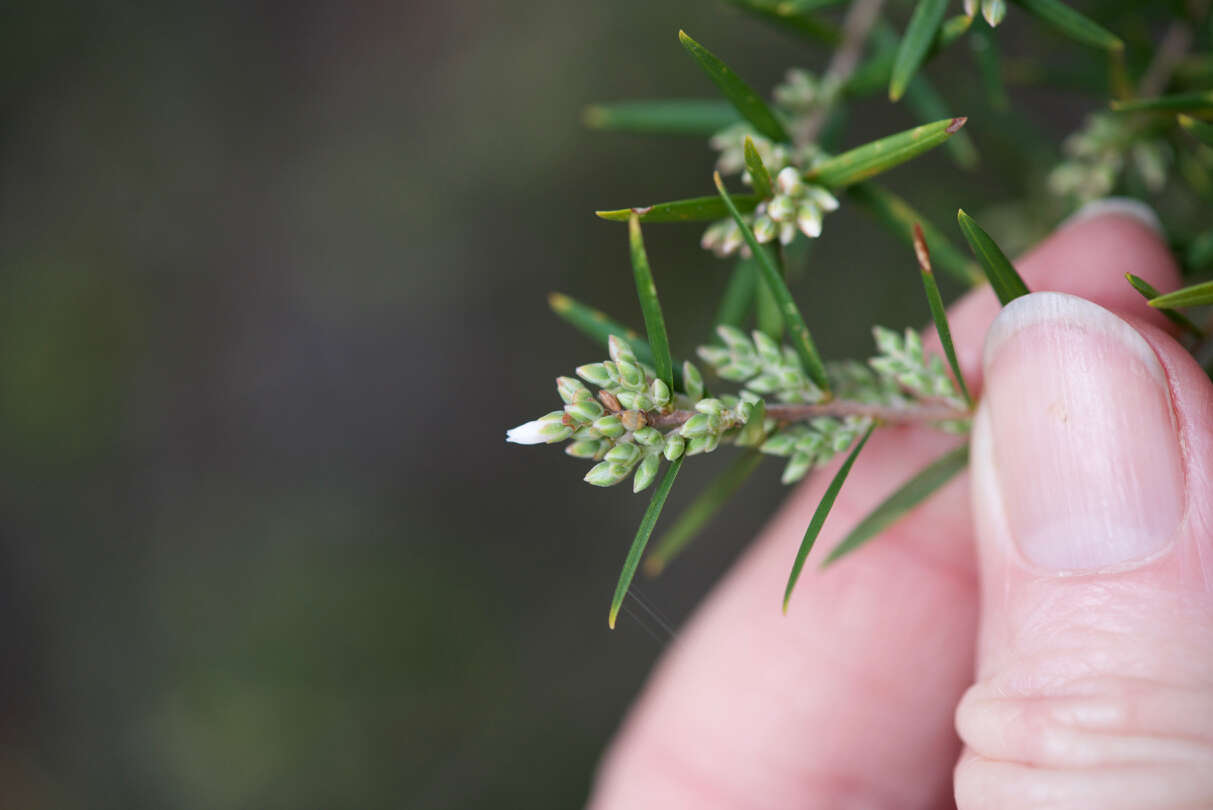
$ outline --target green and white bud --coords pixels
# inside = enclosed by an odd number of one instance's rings
[[[702,376],[697,368],[689,361],[684,361],[683,368],[683,386],[686,394],[692,401],[696,401],[702,397],[704,392]]]
[[[978,0],[963,0],[963,11],[966,16],[971,19],[977,14],[978,8]]]
[[[606,487],[614,485],[625,479],[632,468],[606,461],[602,461],[591,469],[584,478],[586,482],[596,486]]]
[[[571,419],[580,424],[591,423],[603,416],[604,410],[602,406],[596,401],[592,399],[586,399],[574,402],[565,406],[564,411]]]
[[[633,365],[639,365],[638,361],[631,347],[623,338],[611,334],[608,339],[608,348],[611,359],[616,363],[629,363]]]
[[[802,233],[811,238],[816,238],[820,236],[822,231],[822,215],[820,210],[814,203],[808,202],[798,208],[797,219],[797,225]]]
[[[633,489],[634,493],[638,493],[652,484],[656,477],[660,467],[660,461],[661,457],[658,455],[647,455],[637,467],[633,480]]]
[[[718,346],[705,345],[698,347],[697,353],[700,358],[711,367],[716,368],[721,366],[729,362],[731,356],[729,350]]]
[[[705,453],[711,437],[707,435],[701,435],[692,438],[688,441],[685,451],[685,456],[694,456],[700,454]]]
[[[789,456],[795,451],[797,442],[796,436],[783,432],[769,438],[759,447],[760,451],[765,454],[777,456]]]
[[[603,363],[595,363],[579,366],[575,371],[578,376],[590,383],[601,388],[609,385],[613,382],[610,374],[608,374],[606,367]]]
[[[781,356],[779,344],[775,340],[765,333],[759,330],[754,330],[751,334],[753,343],[761,360],[766,364],[777,364],[781,361]]]
[[[601,440],[582,440],[570,442],[565,448],[565,453],[575,458],[586,459],[594,459],[599,458],[599,454],[609,447],[609,443]]]
[[[609,414],[597,419],[593,424],[593,429],[608,438],[614,439],[623,435],[626,431],[622,423],[619,415],[613,414]]]
[[[810,200],[814,203],[824,212],[832,212],[838,209],[840,205],[838,200],[829,190],[822,186],[814,185],[810,185],[806,187],[806,194]]]
[[[773,240],[777,235],[778,231],[778,227],[774,220],[765,214],[755,215],[754,223],[752,230],[757,241],[764,244]]]
[[[553,411],[538,419],[520,425],[507,431],[507,442],[522,444],[554,443],[565,439],[571,436],[573,432],[572,428],[564,425],[562,420],[564,415],[562,411]]]
[[[617,464],[626,466],[629,468],[641,457],[642,453],[641,448],[634,444],[628,443],[618,443],[606,453],[605,460]]]
[[[664,437],[662,433],[655,428],[649,426],[645,426],[634,432],[633,437],[638,444],[647,447],[659,445],[663,441]]]
[[[700,413],[693,416],[679,428],[679,435],[687,438],[691,438],[703,435],[709,432],[710,428],[709,419],[709,415]]]
[[[669,387],[663,380],[655,379],[650,388],[650,394],[651,398],[657,407],[664,407],[669,404],[672,398],[672,393]]]
[[[716,327],[716,331],[727,346],[729,351],[735,355],[739,354],[747,356],[755,354],[755,350],[749,339],[742,330],[727,324],[721,324]]]
[[[561,376],[556,381],[558,394],[567,405],[580,399],[590,398],[592,396],[587,388],[583,385],[581,381],[571,377]]]
[[[626,388],[634,391],[638,391],[644,387],[646,383],[645,375],[638,364],[625,361],[616,361],[616,366],[618,370],[620,384]]]
[[[679,434],[673,433],[666,437],[663,453],[666,459],[671,462],[682,456],[685,449],[685,441]]]
[[[607,374],[611,384],[618,385],[620,381],[617,365],[611,361],[605,361],[601,364],[607,373]]]
[[[749,380],[746,384],[746,388],[759,394],[769,394],[778,390],[782,387],[778,376],[774,374],[761,374]]]
[[[996,27],[1002,22],[1005,17],[1007,12],[1007,8],[1005,0],[982,0],[982,15],[991,27]]]
[[[718,414],[725,410],[725,406],[719,399],[713,398],[709,398],[701,400],[695,404],[695,410],[701,413],[708,414]]]
[[[812,458],[803,454],[795,454],[785,468],[781,478],[783,484],[791,484],[803,478],[812,467]]]
[[[645,411],[654,409],[654,404],[648,396],[640,392],[628,391],[621,391],[617,396],[618,403],[626,410],[632,410]]]
[[[794,220],[796,209],[796,203],[791,197],[784,195],[776,195],[768,205],[766,213],[771,219],[777,223],[788,223]]]
[[[799,170],[791,166],[787,166],[780,170],[775,179],[775,185],[781,194],[791,196],[796,196],[803,192],[804,185],[800,175]]]

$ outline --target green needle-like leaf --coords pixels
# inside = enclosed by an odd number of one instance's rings
[[[772,197],[772,182],[771,177],[756,148],[751,137],[746,136],[744,143],[744,156],[755,194],[762,199],[766,199]]]
[[[1197,337],[1204,337],[1204,331],[1187,317],[1173,309],[1163,306],[1158,306],[1160,310],[1165,317],[1181,328]],[[1126,273],[1126,278],[1129,282],[1148,302],[1161,297],[1157,289],[1143,279],[1131,273]]]
[[[856,459],[876,427],[877,423],[873,422],[852,450],[832,480],[813,514],[795,558],[785,590],[783,599],[782,610],[786,614],[789,601],[805,562],[844,483]]]
[[[959,387],[969,408],[973,408],[974,403],[959,365],[944,304],[932,271],[927,243],[920,224],[914,223],[914,246],[924,287],[932,317],[946,357]]]
[[[756,325],[759,330],[778,342],[784,335],[785,326],[779,303],[770,287],[764,279],[760,277],[757,286],[755,300]]]
[[[634,212],[642,223],[691,222],[717,220],[728,216],[728,210],[719,196],[708,196],[681,200],[645,206],[613,210],[595,211],[597,216],[608,221],[627,222]],[[734,197],[734,205],[745,214],[754,210],[762,200],[755,194],[742,194]]]
[[[1206,146],[1213,147],[1213,125],[1186,115],[1182,114],[1178,116],[1178,121],[1182,128]]]
[[[766,456],[756,450],[749,450],[736,457],[728,467],[709,483],[707,487],[679,516],[669,530],[658,539],[654,549],[645,560],[644,569],[647,575],[656,576],[668,566],[671,562],[715,516],[740,488]]]
[[[1068,37],[1086,45],[1111,51],[1124,49],[1124,42],[1100,25],[1059,0],[1011,0],[1016,4]]]
[[[1000,49],[993,30],[984,20],[973,27],[973,33],[969,40],[971,50],[986,99],[992,109],[1004,114],[1011,108],[1002,75],[1002,62]]]
[[[958,223],[1000,301],[1004,306],[1014,299],[1030,292],[1028,288],[1011,263],[993,240],[975,221],[962,210],[958,210]]]
[[[963,117],[957,117],[927,124],[871,142],[824,161],[808,171],[805,176],[806,181],[821,184],[832,189],[839,189],[861,181],[892,168],[918,155],[943,143],[961,128],[967,119]]]
[[[873,29],[873,41],[877,47],[877,52],[857,69],[845,83],[844,90],[846,96],[852,98],[867,96],[888,89],[899,46],[899,39],[893,29],[885,23],[879,21]],[[964,15],[959,15],[945,21],[940,27],[923,60],[923,64],[928,63],[965,33],[972,24],[972,20]]]
[[[735,108],[727,102],[711,99],[670,99],[666,100],[640,100],[593,104],[586,108],[583,114],[584,124],[591,129],[648,134],[663,134],[707,137],[741,120]]]
[[[641,229],[638,217],[634,213],[629,222],[629,232],[630,250],[636,288],[646,327],[649,345],[653,352],[656,376],[672,389],[674,388],[673,375],[673,364],[663,315],[644,246]]]
[[[823,567],[832,564],[877,535],[944,485],[968,464],[969,446],[965,444],[944,455],[918,473],[873,510],[831,552],[823,563]]]
[[[752,124],[758,132],[777,142],[788,142],[790,138],[783,125],[761,98],[715,55],[698,43],[683,31],[679,31],[679,39],[686,50],[691,54],[740,114]]]
[[[743,325],[753,306],[759,271],[753,258],[742,258],[736,264],[721,299],[714,323],[739,327]]]
[[[618,612],[626,595],[649,539],[666,501],[675,479],[686,457],[684,454],[670,464],[665,475],[657,487],[646,510],[624,563],[611,604],[608,622],[610,628],[614,629]]]
[[[901,42],[893,65],[889,87],[889,98],[893,101],[899,100],[921,65],[944,19],[948,0],[919,0],[911,17]]]
[[[1180,289],[1176,291],[1150,300],[1149,305],[1156,308],[1201,306],[1213,303],[1213,280]]]
[[[947,115],[948,107],[943,98],[924,74],[919,74],[908,85],[905,92],[904,101],[917,120],[930,122]],[[977,149],[969,135],[963,130],[956,133],[944,143],[944,149],[948,151],[957,165],[965,169],[970,169],[976,166],[978,159]]]
[[[797,2],[786,0],[728,0],[731,4],[776,27],[807,39],[829,45],[836,45],[841,38],[841,34],[835,26],[809,13],[813,9],[830,5],[839,0],[811,2]]]
[[[714,172],[714,181],[720,195],[740,229],[744,239],[754,255],[758,258],[763,277],[779,304],[785,325],[790,333],[792,343],[805,367],[806,372],[815,385],[828,395],[830,388],[825,368],[806,324],[778,268],[757,240],[748,224],[744,220],[725,187],[719,173]]]
[[[1205,112],[1213,110],[1213,91],[1202,91],[1170,95],[1147,99],[1117,100],[1110,102],[1111,110],[1121,112],[1150,111],[1191,112]]]
[[[920,223],[932,255],[936,263],[958,280],[971,287],[984,282],[984,276],[980,268],[944,235],[903,199],[890,191],[874,183],[861,183],[848,188],[848,196],[874,217],[909,247],[913,247],[913,225]]]

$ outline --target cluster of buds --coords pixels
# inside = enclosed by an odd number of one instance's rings
[[[775,87],[773,93],[776,103],[782,108],[795,115],[804,115],[820,107],[827,94],[818,78],[809,71],[799,68],[792,68],[787,71],[785,81]]]
[[[1054,168],[1047,179],[1050,189],[1058,195],[1072,195],[1084,202],[1104,197],[1112,191],[1129,158],[1145,186],[1153,192],[1161,191],[1166,183],[1172,155],[1166,140],[1140,137],[1131,118],[1113,115],[1093,115],[1082,130],[1069,135],[1062,145],[1067,159]]]
[[[737,328],[726,325],[718,325],[717,332],[725,346],[700,346],[697,354],[723,379],[744,384],[743,395],[748,394],[758,397],[774,395],[780,402],[810,404],[821,402],[824,398],[823,392],[808,378],[797,354],[791,347],[781,346],[763,332],[755,330],[750,337]]]
[[[980,0],[980,8],[982,15],[991,27],[997,27],[1005,18],[1007,11],[1006,0]],[[963,6],[965,15],[971,19],[975,16],[978,10],[979,0],[964,0]]]
[[[906,390],[921,398],[942,400],[959,409],[965,408],[965,402],[940,355],[925,355],[919,333],[908,328],[903,336],[887,328],[875,326],[873,332],[879,355],[869,360],[869,364],[880,375],[895,382]]]
[[[815,238],[821,235],[824,214],[837,210],[839,203],[836,197],[822,186],[804,182],[798,169],[790,166],[782,168],[775,177],[774,197],[759,204],[753,215],[747,218],[757,241],[764,244],[778,239],[781,244],[788,245],[799,232],[810,238]],[[723,258],[740,250],[743,255],[748,255],[750,249],[744,244],[740,227],[731,219],[714,222],[703,234],[700,245]]]
[[[848,416],[840,420],[832,417],[820,417],[807,424],[796,424],[783,428],[762,443],[759,448],[762,453],[789,458],[781,479],[786,485],[801,480],[813,468],[826,464],[838,454],[848,449],[858,437],[862,435],[872,423],[869,417]]]

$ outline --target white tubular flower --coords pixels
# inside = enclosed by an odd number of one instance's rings
[[[797,224],[801,231],[809,238],[816,238],[820,236],[822,231],[822,214],[819,208],[813,203],[809,202],[801,206],[797,215]]]
[[[780,170],[776,177],[775,184],[780,193],[784,195],[794,196],[803,192],[803,186],[799,172],[795,167],[789,166]]]
[[[507,431],[507,442],[525,445],[543,444],[561,441],[572,434],[572,430],[561,422],[564,413],[558,411],[535,420],[520,425]]]

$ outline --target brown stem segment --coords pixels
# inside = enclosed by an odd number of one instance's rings
[[[780,422],[796,422],[823,416],[843,417],[848,416],[862,416],[888,423],[925,423],[965,419],[971,416],[970,412],[947,405],[884,406],[845,400],[836,400],[819,404],[787,404],[767,405],[766,415]],[[667,429],[681,426],[697,412],[686,410],[676,410],[666,413],[654,411],[646,413],[646,423],[658,429]]]

